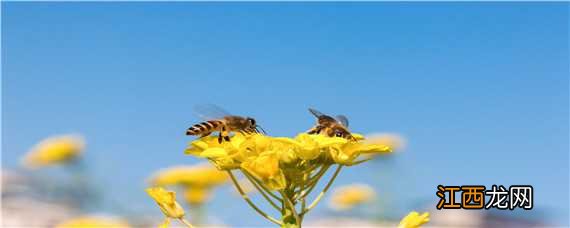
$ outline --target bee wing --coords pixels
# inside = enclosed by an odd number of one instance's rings
[[[344,126],[347,127],[349,126],[349,122],[347,117],[343,115],[337,115],[335,118],[336,120]]]
[[[193,108],[195,115],[204,120],[221,119],[227,116],[230,116],[231,114],[220,107],[212,104],[200,104],[202,105],[197,105]]]
[[[319,111],[312,108],[307,109],[310,111],[308,112],[311,112],[314,116],[318,118],[322,116],[324,116],[324,114]]]

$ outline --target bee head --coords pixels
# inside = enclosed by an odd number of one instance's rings
[[[346,134],[346,132],[341,130],[336,130],[334,134],[335,134],[336,137],[339,137],[344,138]]]
[[[256,126],[256,122],[255,119],[251,118],[252,117],[247,117],[246,119],[249,125],[252,126]]]
[[[334,134],[335,137],[338,137],[348,139],[354,139],[354,138],[351,133],[344,129],[342,129],[338,128],[340,129],[335,129]]]
[[[248,128],[252,129],[254,132],[259,133],[263,132],[263,134],[267,134],[266,133],[256,122],[255,119],[251,118],[252,117],[247,117],[246,119],[247,123],[249,126]]]

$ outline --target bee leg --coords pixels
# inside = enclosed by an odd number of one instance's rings
[[[307,134],[315,134],[316,130],[316,128],[311,128],[308,132],[307,130]]]
[[[229,142],[230,140],[229,133],[224,126],[223,128],[222,126],[222,130],[220,131],[220,135],[218,139],[218,140],[221,144],[222,139]]]
[[[325,131],[324,132],[326,136],[330,137],[334,137],[335,135],[333,130],[329,128],[325,129],[324,129]]]
[[[218,136],[218,143],[221,144],[222,143],[223,135],[222,137],[222,132],[220,132]]]
[[[314,127],[307,132],[309,134],[318,134],[320,133],[322,128],[319,126],[315,127]]]

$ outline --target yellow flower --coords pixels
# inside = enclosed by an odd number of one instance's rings
[[[184,196],[187,203],[191,205],[201,205],[203,204],[211,197],[212,189],[205,187],[187,187],[184,191]]]
[[[389,146],[376,144],[368,144],[361,142],[356,142],[350,141],[346,143],[339,146],[332,147],[330,150],[330,155],[335,163],[346,165],[353,165],[356,158],[363,154],[368,154],[389,153],[393,151]]]
[[[186,149],[185,153],[200,157],[206,158],[213,162],[218,169],[232,169],[239,168],[240,164],[240,160],[242,160],[244,155],[239,153],[245,151],[245,147],[241,147],[245,141],[251,139],[251,136],[245,136],[241,134],[238,134],[231,137],[231,142],[218,143],[218,137],[213,136],[203,137],[196,140],[191,143],[190,147]]]
[[[372,143],[366,143],[362,141],[365,138],[358,134],[352,134],[356,141],[353,141],[338,137],[329,137],[322,135],[311,135],[304,133],[300,133],[295,139],[295,150],[300,158],[307,160],[313,160],[324,154],[330,156],[335,163],[346,165],[352,165],[354,160],[363,154],[376,153],[391,152],[391,148],[387,145]]]
[[[121,220],[103,217],[89,216],[83,216],[81,217],[73,218],[56,225],[56,228],[97,228],[101,227],[118,228],[127,228],[130,226],[126,222]]]
[[[251,134],[247,135],[239,134],[232,136],[230,142],[219,143],[216,136],[203,137],[192,142],[186,153],[192,155],[209,159],[218,169],[229,170],[241,168],[247,171],[274,190],[283,189],[287,184],[285,180],[291,181],[295,184],[302,183],[303,168],[310,172],[320,165],[335,163],[345,165],[354,165],[360,155],[366,154],[391,152],[392,148],[388,145],[364,141],[364,136],[357,134],[352,134],[356,140],[349,140],[338,137],[329,137],[322,135],[310,135],[306,133],[301,133],[294,138],[278,137],[272,137],[259,134]]]
[[[426,223],[429,222],[429,214],[430,213],[426,212],[420,215],[418,212],[413,211],[403,218],[398,226],[398,228],[417,228]]]
[[[330,203],[330,207],[336,210],[348,210],[354,208],[354,207],[364,203],[369,202],[375,198],[375,194],[374,190],[370,186],[362,184],[353,184],[339,187],[332,193]]]
[[[178,219],[183,217],[185,214],[184,210],[176,201],[176,196],[174,192],[168,191],[161,187],[154,187],[152,188],[147,188],[146,190],[147,194],[153,198],[156,202],[160,208],[162,212],[166,215],[167,219],[170,218],[174,218]]]
[[[173,185],[180,185],[196,187],[212,187],[226,183],[229,179],[228,175],[224,172],[218,170],[210,164],[204,163],[191,166],[186,165],[182,166],[176,166],[160,170],[150,178],[150,184],[156,186]]]
[[[266,183],[267,187],[274,190],[279,190],[285,188],[286,184],[285,177],[283,172],[279,166],[279,157],[277,153],[271,151],[263,153],[259,156],[245,162],[241,166],[243,169],[250,173],[255,177]]]
[[[28,168],[38,168],[51,165],[63,164],[73,160],[79,156],[80,156],[84,148],[84,142],[81,137],[73,135],[65,135],[59,136],[51,137],[42,141],[32,148],[24,157],[22,161],[23,165]]]

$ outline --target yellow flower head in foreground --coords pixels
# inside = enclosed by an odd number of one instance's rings
[[[287,185],[286,181],[299,181],[305,171],[312,172],[318,166],[335,164],[352,165],[359,163],[358,157],[363,154],[388,153],[393,150],[387,145],[363,142],[363,137],[358,134],[354,134],[356,141],[335,137],[329,137],[321,135],[311,135],[303,133],[294,138],[273,137],[257,134],[247,135],[237,134],[233,136],[229,142],[224,142],[220,144],[215,136],[203,137],[192,142],[186,153],[196,156],[209,159],[218,169],[225,170],[240,169],[260,180],[269,188],[275,190],[283,189]]]
[[[64,135],[62,136],[57,136],[46,139],[42,141],[32,148],[25,156],[22,161],[24,166],[30,168],[38,168],[51,165],[64,164],[80,156],[84,148],[84,141],[81,137],[73,135]]]
[[[330,203],[330,207],[336,210],[349,210],[359,205],[364,203],[369,202],[375,198],[375,191],[370,186],[362,184],[353,184],[339,187],[332,193]]]
[[[150,178],[150,184],[156,186],[175,185],[181,185],[191,187],[212,187],[226,183],[229,179],[228,175],[224,172],[220,171],[211,165],[206,163],[201,163],[201,164],[190,166],[186,165],[182,166],[176,166],[160,170]]]
[[[177,219],[182,218],[185,214],[184,210],[176,201],[176,196],[174,192],[165,190],[164,188],[158,187],[151,188],[147,188],[146,191],[156,202],[160,208],[162,212],[166,215],[167,219],[169,218],[173,218]]]
[[[103,217],[91,216],[82,216],[65,221],[57,225],[56,228],[97,228],[101,227],[118,228],[128,228],[129,226],[127,222],[117,219]]]
[[[398,228],[417,228],[426,223],[429,222],[429,214],[430,213],[426,212],[420,215],[418,212],[413,211],[403,218],[398,226]]]
[[[285,180],[285,176],[283,172],[279,166],[279,155],[275,152],[266,152],[256,157],[246,161],[241,164],[241,167],[248,172],[265,183],[271,189],[281,189],[285,188],[286,181]]]

